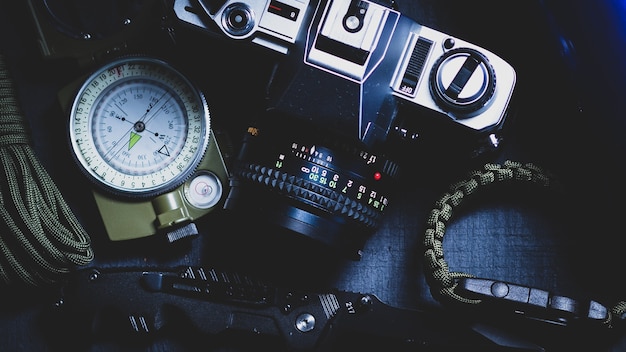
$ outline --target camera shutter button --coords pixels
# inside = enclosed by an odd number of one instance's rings
[[[362,22],[361,21],[358,17],[354,16],[349,16],[345,18],[344,24],[348,31],[353,32],[351,31],[356,31],[362,26]]]
[[[495,91],[496,78],[493,68],[486,57],[478,51],[468,48],[458,48],[447,52],[436,61],[431,72],[430,82],[432,95],[439,106],[444,110],[463,114],[467,117],[485,108],[492,98]]]

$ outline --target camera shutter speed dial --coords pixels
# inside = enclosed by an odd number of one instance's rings
[[[222,13],[222,27],[230,34],[237,37],[246,35],[251,32],[255,25],[255,16],[253,11],[247,4],[241,3],[235,3],[228,6]]]
[[[457,48],[447,52],[438,59],[433,66],[430,79],[432,95],[437,103],[443,110],[451,112],[457,117],[470,117],[484,110],[489,104],[495,92],[496,78],[494,70],[488,59],[482,54],[476,50],[468,48]]]
[[[178,187],[193,173],[200,162],[208,146],[210,126],[208,106],[204,97],[182,74],[163,61],[148,57],[126,57],[114,61],[102,67],[87,78],[79,89],[71,108],[69,131],[72,149],[80,167],[97,185],[114,194],[135,197],[155,196]]]

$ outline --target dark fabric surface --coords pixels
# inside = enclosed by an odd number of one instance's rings
[[[508,138],[502,150],[489,161],[502,162],[507,159],[540,164],[555,174],[571,194],[564,203],[552,193],[506,188],[471,199],[456,213],[445,235],[444,250],[451,270],[543,289],[565,296],[591,298],[609,305],[626,298],[623,280],[623,250],[619,249],[623,233],[624,163],[625,139],[623,81],[626,77],[624,33],[626,29],[624,10],[616,1],[447,1],[398,1],[399,9],[422,24],[467,40],[499,54],[516,68],[518,78]],[[34,28],[24,7],[0,2],[0,47],[8,57],[25,114],[32,127],[34,148],[92,237],[96,258],[93,265],[118,266],[216,265],[267,276],[282,284],[326,289],[330,287],[376,294],[383,302],[402,308],[441,307],[430,291],[424,275],[422,238],[428,213],[448,185],[482,163],[457,164],[440,160],[414,160],[380,229],[367,241],[361,261],[334,259],[291,240],[273,237],[272,231],[229,214],[213,213],[197,221],[201,234],[188,245],[162,246],[150,239],[118,243],[108,241],[90,194],[90,189],[67,155],[64,118],[57,107],[57,91],[78,76],[75,70],[41,60],[34,39]],[[50,349],[49,332],[52,326],[63,323],[41,320],[41,311],[53,305],[55,296],[46,292],[15,292],[5,287],[0,308],[0,350],[9,351],[44,351]],[[468,313],[468,317],[495,326],[554,351],[576,347],[591,351],[626,351],[625,329],[608,336],[590,331],[575,335],[546,324],[521,331],[513,324],[481,317],[479,313]],[[226,82],[218,67],[207,67],[201,77],[214,77],[207,87],[231,89],[235,84]],[[157,351],[184,350],[178,341],[160,340],[142,350]],[[259,98],[253,91],[231,93],[231,101]],[[242,106],[217,106],[214,119],[232,108],[237,114]],[[92,351],[117,350],[120,346],[107,343],[93,346]],[[444,148],[454,148],[454,142],[443,137]]]

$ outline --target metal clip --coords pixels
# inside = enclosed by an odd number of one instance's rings
[[[154,292],[161,292],[178,295],[189,296],[208,301],[237,303],[252,306],[266,306],[274,301],[274,291],[268,286],[260,284],[245,277],[241,278],[237,275],[229,274],[212,270],[206,272],[201,269],[195,272],[193,268],[187,268],[184,272],[177,274],[170,272],[144,272],[141,277],[141,281],[142,285],[146,290]]]
[[[478,278],[460,278],[457,287],[476,298],[488,301],[502,301],[509,304],[517,314],[521,314],[528,318],[563,326],[581,322],[591,322],[595,324],[605,324],[610,318],[609,308],[593,300],[579,300],[568,297],[556,295],[544,290],[500,281]]]

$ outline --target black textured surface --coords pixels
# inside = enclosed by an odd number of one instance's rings
[[[458,210],[447,231],[443,247],[451,270],[541,288],[564,296],[592,298],[608,305],[626,298],[623,280],[623,252],[618,245],[623,241],[624,162],[626,121],[624,117],[623,81],[626,77],[625,53],[626,9],[619,1],[488,1],[419,0],[398,2],[399,9],[420,23],[484,47],[500,55],[515,67],[518,77],[508,138],[501,152],[490,161],[500,162],[509,159],[540,164],[554,173],[571,193],[565,205],[549,193],[503,189],[467,201],[467,206]],[[76,71],[59,63],[42,62],[33,39],[34,30],[24,6],[0,3],[0,48],[9,60],[24,112],[32,126],[34,147],[92,237],[96,254],[95,266],[217,265],[269,277],[282,284],[323,289],[329,287],[374,293],[393,306],[410,308],[439,307],[425,279],[422,258],[422,238],[428,213],[450,182],[460,179],[468,169],[482,165],[478,162],[467,165],[414,158],[381,228],[367,241],[361,261],[334,259],[293,239],[286,239],[257,224],[251,224],[231,214],[213,213],[197,222],[201,235],[189,243],[166,246],[151,239],[120,243],[108,242],[88,189],[66,152],[65,119],[57,108],[57,91],[78,76]],[[62,322],[42,320],[41,313],[52,305],[56,296],[47,292],[15,292],[5,287],[0,308],[0,349],[7,351],[43,351],[51,349],[50,331],[62,327]],[[515,324],[468,313],[467,317],[544,346],[547,350],[626,351],[626,330],[618,330],[609,336],[592,331],[574,332],[537,323],[522,331]],[[204,67],[196,76],[209,91],[227,93],[234,105],[215,99],[213,120],[244,117],[247,98],[254,103],[259,97],[253,89],[241,90],[241,82],[230,82],[217,67]],[[180,341],[160,340],[141,350],[154,351],[184,350]],[[116,343],[94,345],[93,351],[120,350]],[[246,74],[265,74],[252,63],[241,70]],[[455,148],[454,142],[441,135],[441,149]]]

